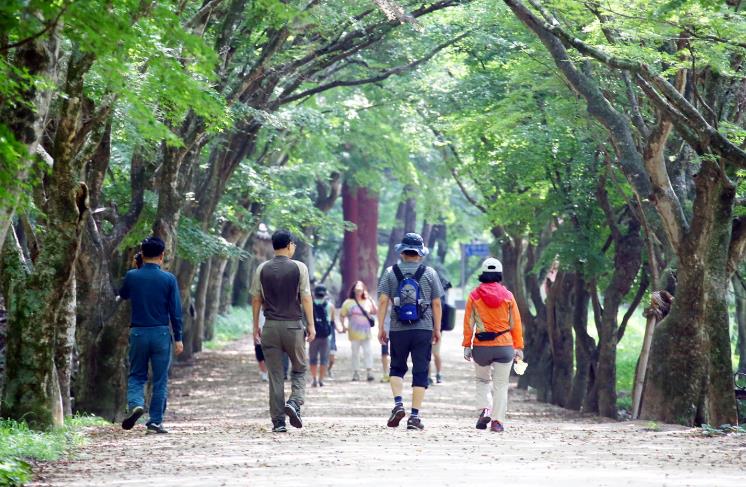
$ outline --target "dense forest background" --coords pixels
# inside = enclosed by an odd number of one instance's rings
[[[2,415],[45,429],[79,410],[113,420],[123,413],[129,309],[116,300],[116,289],[141,239],[153,232],[168,242],[166,267],[179,278],[186,320],[184,364],[213,337],[217,315],[248,304],[248,281],[255,265],[271,255],[267,233],[284,226],[304,239],[296,257],[307,263],[315,279],[342,294],[358,278],[374,289],[380,270],[396,261],[391,247],[407,231],[419,231],[433,250],[430,262],[458,284],[461,266],[460,244],[487,239],[505,267],[506,284],[516,295],[525,324],[526,360],[532,365],[519,386],[535,389],[539,401],[618,418],[617,349],[655,290],[640,360],[633,415],[686,425],[736,423],[732,372],[746,369],[746,290],[741,271],[746,245],[743,180],[746,167],[746,18],[740,1],[679,0],[651,1],[324,0],[56,0],[9,0],[0,5],[0,285],[2,289]]]

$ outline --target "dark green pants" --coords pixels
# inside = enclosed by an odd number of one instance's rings
[[[262,330],[261,342],[267,368],[269,381],[269,396],[270,414],[273,421],[284,420],[285,393],[284,388],[283,352],[288,354],[291,364],[291,383],[292,387],[289,399],[300,405],[304,403],[307,363],[304,329],[302,321],[289,321],[267,320]]]

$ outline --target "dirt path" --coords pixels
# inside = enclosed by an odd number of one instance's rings
[[[430,388],[422,414],[426,429],[422,433],[384,427],[392,402],[387,384],[349,382],[349,342],[341,338],[336,380],[321,389],[308,388],[304,414],[305,428],[282,435],[270,433],[266,385],[259,382],[250,341],[241,341],[228,350],[202,353],[194,367],[175,369],[167,421],[171,435],[146,436],[142,425],[127,433],[115,426],[92,431],[92,441],[70,461],[44,465],[39,469],[35,486],[217,486],[418,485],[422,484],[463,486],[496,484],[528,486],[742,486],[746,484],[746,441],[745,435],[706,439],[696,430],[671,426],[648,432],[646,422],[615,422],[585,417],[533,401],[526,393],[511,388],[507,432],[496,434],[473,429],[471,364],[462,361],[458,333],[446,333],[444,345],[445,383]]]

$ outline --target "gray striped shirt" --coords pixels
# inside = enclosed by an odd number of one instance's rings
[[[430,305],[433,298],[439,298],[445,294],[440,280],[435,270],[431,267],[427,267],[420,281],[421,298],[427,307],[421,319],[417,322],[410,325],[402,323],[398,320],[395,312],[391,310],[391,331],[414,330],[414,329],[425,330],[433,330],[433,320],[432,309]],[[393,300],[397,296],[399,283],[391,267],[388,267],[385,271],[379,282],[378,289],[378,295],[386,294],[389,298],[391,307],[393,304]],[[398,265],[404,275],[410,274],[414,275],[420,263],[418,262],[403,262]]]

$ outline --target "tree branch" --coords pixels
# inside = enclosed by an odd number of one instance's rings
[[[641,281],[638,290],[623,317],[617,332],[617,343],[621,341],[625,333],[629,321],[632,316],[642,301],[649,286],[650,282],[648,273],[643,268]]]
[[[336,80],[299,93],[276,100],[273,105],[278,106],[293,102],[337,87],[350,86],[355,86],[379,82],[384,80],[394,75],[399,75],[412,70],[417,67],[427,62],[440,52],[450,46],[469,35],[472,31],[468,31],[450,40],[439,45],[428,53],[426,56],[404,65],[391,68],[371,77],[354,80]]]
[[[534,16],[517,0],[504,0],[511,6],[517,4],[524,8],[542,27],[576,49],[582,54],[589,56],[610,67],[629,71],[637,74],[661,92],[670,103],[656,103],[658,108],[673,117],[685,122],[689,129],[695,131],[702,145],[713,148],[730,162],[741,168],[746,168],[746,152],[728,139],[708,123],[699,111],[669,82],[662,75],[654,73],[647,64],[611,55],[596,47],[590,45],[575,37],[562,28],[557,20],[541,4],[540,0],[528,0],[540,12],[547,22],[542,22]],[[657,97],[653,100],[659,102],[661,98]]]
[[[48,22],[42,30],[28,37],[10,44],[0,46],[0,52],[6,52],[10,50],[24,45],[33,41],[54,29],[58,24],[60,19],[72,3],[72,0],[65,2],[58,13],[52,21]]]

